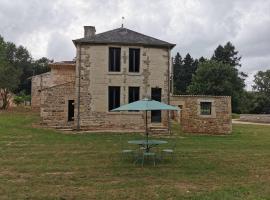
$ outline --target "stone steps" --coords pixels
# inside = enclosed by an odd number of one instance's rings
[[[167,127],[163,126],[150,126],[149,128],[149,132],[152,134],[168,134],[168,130]]]

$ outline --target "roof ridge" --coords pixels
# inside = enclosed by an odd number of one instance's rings
[[[100,44],[117,44],[140,45],[162,47],[172,48],[176,45],[165,41],[151,36],[126,28],[125,28],[119,27],[121,28],[116,28],[108,31],[102,32],[97,34],[91,38],[82,38],[73,40],[74,44],[79,43]]]

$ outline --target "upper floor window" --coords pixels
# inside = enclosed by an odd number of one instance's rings
[[[139,72],[140,70],[140,49],[132,48],[130,48],[129,51],[129,72]]]
[[[212,108],[211,110],[212,106],[212,102],[200,102],[200,114],[203,115],[211,115],[212,113]]]
[[[120,107],[120,87],[118,86],[109,86],[108,89],[108,105],[109,111],[116,108]]]
[[[110,47],[109,50],[109,71],[114,72],[120,72],[121,58],[121,48]]]

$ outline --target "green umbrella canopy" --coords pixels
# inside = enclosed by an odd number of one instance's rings
[[[173,106],[163,103],[153,100],[145,99],[141,99],[143,100],[136,101],[129,104],[124,105],[112,110],[113,111],[142,111],[159,110],[181,110],[177,107]]]

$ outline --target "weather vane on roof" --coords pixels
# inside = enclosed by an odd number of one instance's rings
[[[121,27],[124,28],[124,21],[125,17],[123,15],[122,18],[122,23]]]

